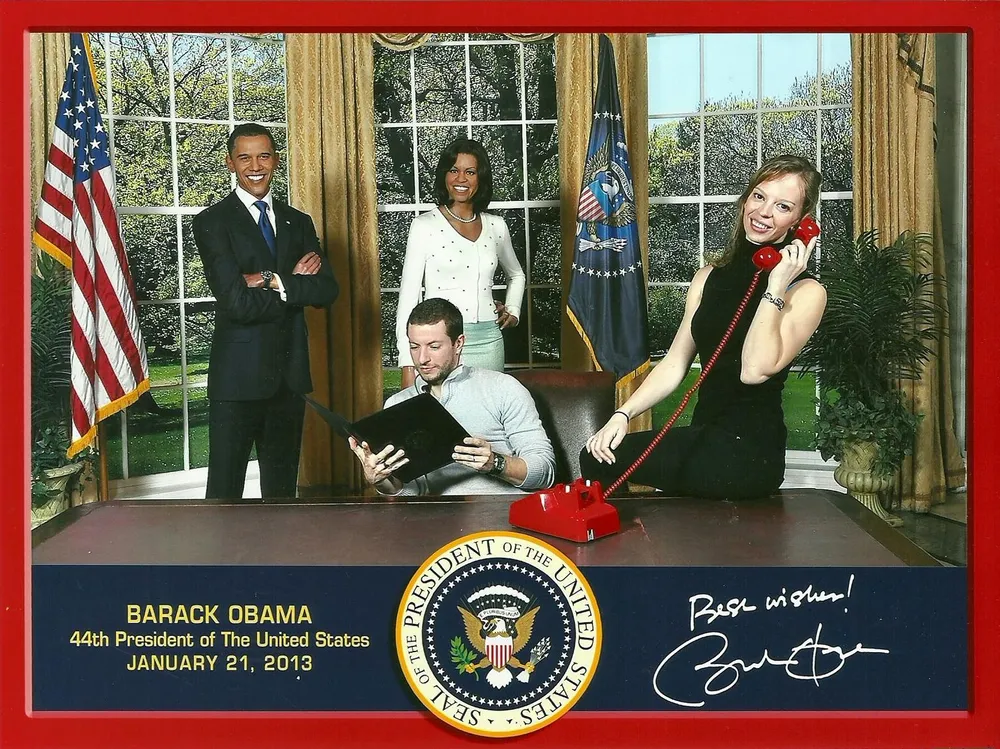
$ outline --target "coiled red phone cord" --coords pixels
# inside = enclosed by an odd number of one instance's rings
[[[693,385],[686,393],[671,417],[643,452],[622,475],[603,492],[603,498],[607,498],[628,479],[631,474],[639,467],[669,430],[685,408],[690,398],[710,372],[720,354],[726,345],[759,281],[763,269],[758,269],[751,280],[747,292],[738,306],[733,318],[717,347],[707,363],[703,365],[701,373]]]

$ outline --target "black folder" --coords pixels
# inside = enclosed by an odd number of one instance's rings
[[[393,473],[402,481],[408,482],[450,463],[456,445],[462,444],[468,433],[441,404],[435,397],[428,393],[423,393],[352,423],[339,414],[328,409],[308,396],[303,396],[336,433],[345,438],[352,436],[359,441],[367,442],[372,452],[377,453],[390,444],[396,449],[403,449],[409,461]]]

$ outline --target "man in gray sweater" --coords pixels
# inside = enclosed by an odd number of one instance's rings
[[[440,494],[522,494],[553,485],[555,459],[552,445],[543,428],[531,395],[523,385],[508,374],[461,365],[460,361],[464,340],[461,311],[446,299],[432,298],[419,303],[409,315],[407,326],[410,352],[417,374],[415,384],[390,397],[384,405],[388,407],[429,391],[472,436],[456,447],[452,463],[405,484],[392,473],[408,461],[404,453],[390,445],[378,453],[372,453],[367,444],[350,440],[351,447],[363,467],[366,481],[375,486],[379,493],[389,495]]]

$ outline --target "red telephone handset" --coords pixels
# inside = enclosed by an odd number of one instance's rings
[[[769,245],[759,249],[752,258],[755,265],[760,269],[768,272],[778,265],[781,259],[780,253],[774,247]],[[807,215],[799,224],[794,236],[805,244],[808,244],[810,240],[820,234],[820,226],[812,217]]]
[[[620,531],[620,522],[616,509],[604,500],[623,483],[648,456],[681,414],[692,395],[709,373],[733,332],[758,283],[762,272],[772,270],[781,260],[780,252],[772,246],[764,246],[753,255],[753,262],[758,268],[729,326],[709,360],[703,363],[701,374],[684,396],[673,414],[647,448],[619,478],[606,489],[602,489],[600,482],[578,479],[571,483],[540,491],[513,502],[509,509],[509,522],[514,526],[579,542],[586,542]],[[805,216],[799,225],[794,236],[806,244],[821,232],[819,225],[811,216]]]

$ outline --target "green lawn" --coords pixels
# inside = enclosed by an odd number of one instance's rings
[[[786,426],[788,430],[787,449],[802,450],[812,450],[810,445],[814,435],[815,413],[815,376],[810,374],[801,377],[791,372],[783,390],[783,407]],[[675,393],[653,408],[653,429],[658,430],[669,419],[687,391],[694,383],[700,373],[700,369],[692,369]],[[675,427],[689,425],[698,397],[697,390],[692,396],[683,412],[675,423]]]

